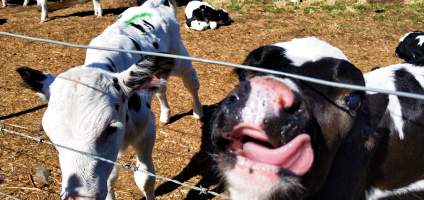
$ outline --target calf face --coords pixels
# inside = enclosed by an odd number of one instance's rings
[[[48,107],[43,117],[42,122],[43,127],[50,140],[54,143],[94,155],[100,156],[113,161],[117,159],[118,152],[123,148],[124,137],[127,131],[128,109],[128,100],[136,91],[160,87],[160,82],[155,74],[169,71],[174,64],[173,60],[147,57],[139,63],[120,73],[111,73],[103,70],[85,67],[84,66],[73,68],[55,77],[53,81],[47,82],[54,77],[25,67],[17,69],[24,81],[33,89],[46,95],[48,102]],[[99,199],[104,199],[108,193],[107,180],[113,168],[111,164],[62,148],[57,148],[62,176],[62,190],[61,195],[62,199],[86,198]],[[148,110],[140,111],[150,113]]]
[[[215,112],[212,121],[212,137],[216,151],[216,156],[219,168],[227,183],[232,199],[300,199],[314,194],[324,185],[339,147],[343,140],[350,135],[360,135],[360,129],[364,128],[363,119],[366,114],[363,104],[365,97],[364,93],[360,92],[308,83],[284,77],[250,71],[238,70],[241,82],[222,102],[219,109]],[[347,60],[341,51],[325,42],[314,38],[304,38],[277,44],[273,46],[263,46],[251,52],[247,57],[244,64],[262,68],[305,75],[326,80],[359,85],[364,85],[364,80],[361,72]]]
[[[406,61],[404,62],[411,63],[417,65],[424,65],[424,32],[420,31],[414,31],[406,34],[401,38],[397,47],[395,51],[397,56],[402,59]]]

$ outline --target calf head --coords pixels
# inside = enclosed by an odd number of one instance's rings
[[[142,61],[132,66],[127,70],[120,73],[111,73],[103,70],[81,66],[69,70],[55,77],[23,66],[17,70],[26,84],[36,91],[44,95],[48,102],[48,107],[43,117],[42,122],[43,127],[50,140],[54,143],[94,155],[100,156],[110,160],[115,161],[122,146],[127,122],[128,100],[136,91],[157,88],[161,83],[156,75],[170,70],[174,64],[174,60],[146,56]],[[104,199],[107,194],[107,180],[113,168],[111,164],[62,148],[57,148],[62,176],[62,190],[61,195],[62,199]]]
[[[414,31],[412,32],[406,33],[400,40],[398,45],[396,48],[395,52],[398,57],[406,61],[406,62],[418,65],[424,65],[424,32],[420,31]]]
[[[220,171],[227,182],[232,199],[301,199],[318,191],[325,181],[339,147],[344,138],[351,134],[359,134],[365,113],[363,103],[365,99],[365,93],[299,81],[285,77],[243,70],[239,70],[240,83],[223,101],[211,120],[212,125],[212,138],[216,151],[216,157]],[[336,49],[328,44],[315,38],[305,38],[283,43],[278,46],[265,46],[252,51],[247,57],[244,64],[257,67],[304,75],[326,80],[359,85],[364,85],[364,81],[361,71],[345,59],[335,58],[331,55],[340,54],[340,50]],[[319,56],[310,54],[308,48],[312,48],[315,44],[327,48],[327,57]],[[290,55],[296,55],[296,65],[293,59]],[[296,42],[304,43],[299,46]],[[320,55],[324,52],[315,52]]]

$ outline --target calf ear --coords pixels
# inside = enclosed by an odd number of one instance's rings
[[[20,75],[25,85],[37,93],[44,101],[48,101],[50,95],[50,91],[49,87],[52,82],[53,82],[55,78],[53,75],[23,66],[24,67],[20,67],[16,70]]]
[[[149,89],[154,89],[159,87],[164,83],[158,78],[163,74],[169,74],[175,64],[175,59],[158,57],[154,56],[144,56],[142,60],[136,64],[132,65],[130,68],[123,72],[119,75],[121,82],[125,85],[127,89],[127,93],[130,94],[136,90]]]

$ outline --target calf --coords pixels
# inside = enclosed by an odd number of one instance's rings
[[[217,9],[205,2],[197,1],[190,1],[185,8],[186,28],[190,28],[195,30],[202,31],[209,28],[214,29],[218,28],[218,26],[227,25],[231,24],[232,20],[226,11],[222,9]]]
[[[363,92],[320,85],[290,78],[283,76],[244,70],[237,70],[241,82],[221,103],[210,121],[212,138],[219,170],[226,181],[232,199],[327,199],[335,200],[360,199],[364,197],[367,170],[378,140],[378,136],[375,130],[386,105],[381,101],[381,107],[370,106],[379,96],[368,96]],[[361,71],[354,66],[340,50],[314,37],[310,37],[264,46],[254,50],[245,59],[244,64],[261,68],[303,75],[326,80],[358,85],[366,85]]]
[[[414,31],[406,34],[401,38],[397,47],[395,51],[397,56],[402,59],[406,61],[405,62],[414,64],[415,65],[424,65],[424,32],[420,31]]]
[[[145,2],[142,6],[129,8],[120,15],[119,19],[102,33],[91,41],[90,45],[95,46],[108,47],[135,50],[139,50],[155,52],[160,52],[185,56],[189,55],[180,37],[179,25],[176,19],[176,12],[175,1],[164,0],[164,4],[158,5],[159,0],[150,0]],[[114,72],[120,72],[124,70],[141,59],[142,55],[119,52],[90,49],[86,52],[85,65]],[[177,60],[175,66],[169,75],[174,75],[182,78],[184,86],[189,90],[193,100],[193,116],[200,119],[202,115],[202,106],[198,95],[199,83],[196,73],[190,60]],[[170,119],[170,108],[167,100],[166,91],[166,85],[163,85],[156,95],[159,99],[161,111],[160,120],[163,123],[168,123]],[[168,75],[164,73],[162,79],[167,79]]]
[[[143,190],[147,199],[154,199],[154,186],[155,178],[140,171],[145,170],[154,173],[154,168],[152,160],[152,153],[155,137],[155,123],[153,114],[150,110],[151,92],[147,90],[159,87],[161,82],[157,77],[164,73],[168,73],[174,65],[174,61],[169,59],[163,59],[146,56],[144,60],[122,72],[112,72],[83,65],[67,70],[56,77],[27,67],[22,67],[17,70],[26,84],[32,89],[41,95],[48,103],[48,107],[43,116],[42,122],[43,128],[50,140],[55,144],[64,146],[93,155],[99,156],[113,161],[117,161],[118,153],[126,149],[129,145],[133,146],[136,153],[138,171],[134,172],[135,181],[139,188]],[[62,182],[61,199],[69,200],[74,199],[114,199],[113,185],[117,177],[116,168],[111,164],[62,148],[56,148],[59,153],[59,162],[62,175]]]
[[[7,0],[2,0],[2,7],[6,7],[7,3]],[[23,6],[27,6],[29,2],[29,0],[24,0],[23,5]]]
[[[383,112],[384,116],[379,126],[380,132],[382,138],[378,147],[371,166],[371,172],[369,178],[368,199],[372,200],[379,199],[424,199],[424,186],[422,178],[424,166],[424,162],[421,158],[424,152],[423,141],[424,143],[424,136],[422,132],[424,128],[424,101],[391,95],[388,95],[388,107]],[[424,94],[424,70],[421,66],[405,63],[407,64],[397,64],[378,69],[365,74],[366,85],[370,87],[376,87],[396,91],[400,91],[420,94]],[[374,103],[380,104],[381,100]]]

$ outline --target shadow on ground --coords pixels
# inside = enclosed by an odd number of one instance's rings
[[[210,130],[209,121],[214,111],[218,106],[218,104],[214,104],[212,105],[204,106],[204,116],[202,119],[203,124],[202,127],[202,134],[200,150],[192,157],[190,161],[187,165],[179,174],[172,178],[173,179],[183,182],[185,182],[195,176],[200,176],[201,178],[199,182],[195,185],[198,187],[208,188],[208,189],[221,194],[224,190],[224,185],[218,176],[217,169],[212,166],[216,166],[211,155],[212,147],[210,137]],[[155,192],[156,196],[160,196],[171,192],[179,187],[179,185],[168,181],[157,187]],[[211,199],[215,196],[208,194],[200,194],[199,191],[191,190],[187,195],[186,200]],[[192,113],[192,111],[187,112],[173,116],[170,123],[174,122],[179,119],[183,117]]]

